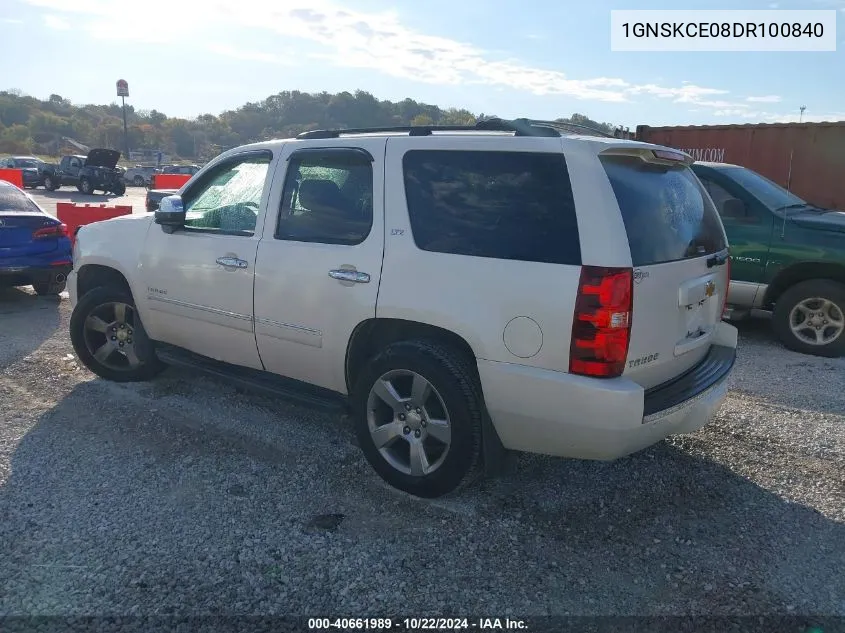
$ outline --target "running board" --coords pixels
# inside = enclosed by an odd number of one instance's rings
[[[203,356],[176,346],[154,341],[156,355],[164,364],[186,367],[197,370],[209,375],[215,376],[242,388],[285,399],[297,404],[343,413],[348,411],[347,398],[342,394],[320,387],[260,370],[237,366]]]

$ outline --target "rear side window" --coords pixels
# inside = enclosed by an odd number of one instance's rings
[[[724,231],[717,212],[692,170],[686,166],[669,166],[647,162],[635,156],[601,156],[601,160],[620,207],[630,246],[633,266],[641,266],[701,257],[721,251],[727,247]]]
[[[570,181],[564,156],[557,153],[415,150],[406,153],[403,160],[405,189],[412,231],[416,245],[422,250],[472,256],[560,264],[580,265],[581,257],[576,215]]]

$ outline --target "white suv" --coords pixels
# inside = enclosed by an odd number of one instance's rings
[[[96,374],[115,382],[151,379],[167,364],[190,365],[265,390],[314,403],[350,405],[361,448],[377,473],[393,486],[419,496],[438,497],[495,468],[506,449],[577,458],[612,459],[637,451],[671,434],[690,432],[707,423],[724,398],[737,344],[736,329],[721,320],[729,275],[726,236],[713,203],[689,167],[691,157],[667,148],[619,139],[569,135],[546,122],[490,120],[473,127],[312,131],[291,139],[256,143],[225,152],[202,169],[154,214],[128,216],[83,227],[77,237],[68,288],[74,308],[69,331],[79,359]]]

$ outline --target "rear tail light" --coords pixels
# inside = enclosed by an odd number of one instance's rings
[[[62,237],[68,237],[68,233],[67,226],[62,223],[47,226],[36,230],[32,235],[33,239],[54,239]]]
[[[624,370],[629,347],[633,302],[633,274],[631,268],[613,268],[582,266],[575,310],[570,351],[570,373],[587,376],[606,378],[620,376]]]

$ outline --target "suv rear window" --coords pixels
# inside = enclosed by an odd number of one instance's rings
[[[403,160],[405,189],[412,231],[416,245],[422,250],[472,256],[560,264],[581,265],[581,255],[577,222],[571,186],[563,153],[547,153],[433,150],[413,150],[406,153]]]
[[[600,157],[618,202],[628,237],[633,266],[642,266],[700,257],[722,251],[727,247],[725,234],[718,213],[692,170],[686,166],[669,166],[646,162],[638,157],[613,155]]]

